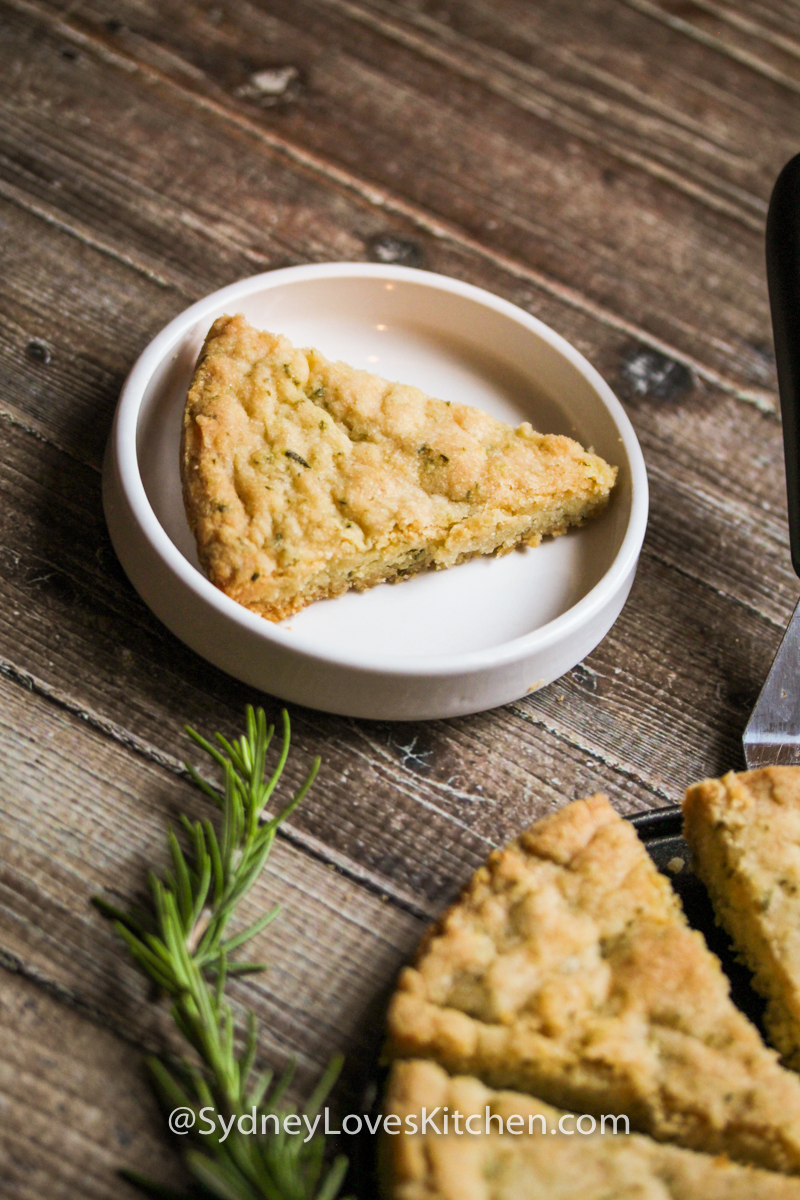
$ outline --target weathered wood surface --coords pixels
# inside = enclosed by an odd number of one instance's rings
[[[37,1200],[44,1196],[77,1196],[95,1200],[130,1192],[117,1176],[120,1160],[135,1161],[143,1171],[176,1188],[185,1180],[163,1134],[155,1104],[141,1068],[139,1050],[64,1003],[42,987],[6,970],[0,976],[0,1103],[4,1117],[0,1129],[0,1187],[4,1196]]]
[[[162,1034],[161,1018],[88,900],[98,890],[123,901],[134,897],[175,813],[204,806],[182,777],[183,723],[235,733],[247,700],[275,703],[215,671],[180,644],[146,611],[115,562],[100,508],[100,461],[119,387],[136,354],[165,322],[197,297],[242,275],[302,261],[379,258],[397,247],[403,259],[485,286],[549,322],[590,357],[625,402],[646,454],[652,490],[651,519],[636,586],[618,624],[585,664],[542,692],[490,714],[419,725],[356,722],[298,709],[287,783],[298,783],[314,753],[324,758],[317,786],[281,836],[271,868],[249,902],[251,912],[283,899],[282,934],[261,935],[270,973],[237,986],[234,1000],[254,1006],[263,1023],[262,1056],[277,1065],[296,1054],[303,1084],[336,1047],[349,1052],[351,1095],[380,1038],[380,1005],[395,972],[425,926],[491,848],[566,798],[605,788],[625,813],[674,802],[691,779],[742,765],[739,736],[799,591],[789,563],[781,444],[763,262],[763,223],[772,179],[800,143],[800,15],[787,0],[465,0],[210,0],[206,3],[0,0],[0,672],[0,1007],[2,1032],[0,1182],[4,1196],[121,1197],[117,1163],[176,1179],[174,1161],[136,1064]],[[271,69],[277,91],[258,84]]]

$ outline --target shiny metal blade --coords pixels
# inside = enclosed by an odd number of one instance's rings
[[[743,736],[745,758],[749,769],[772,765],[800,765],[800,603],[798,603],[783,638]]]

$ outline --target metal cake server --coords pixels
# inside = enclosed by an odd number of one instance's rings
[[[786,163],[775,185],[769,205],[766,235],[767,272],[782,416],[792,564],[796,574],[800,577],[800,154]],[[778,764],[800,764],[800,606],[798,602],[743,736],[745,758],[749,769]]]

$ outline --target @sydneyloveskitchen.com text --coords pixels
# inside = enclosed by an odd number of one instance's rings
[[[303,1141],[307,1143],[317,1132],[327,1135],[355,1135],[364,1131],[374,1135],[381,1131],[390,1136],[428,1134],[465,1136],[559,1134],[564,1136],[600,1134],[629,1134],[629,1121],[626,1115],[563,1114],[549,1125],[543,1114],[510,1114],[504,1117],[487,1107],[484,1113],[465,1114],[448,1108],[422,1109],[403,1118],[396,1114],[379,1115],[351,1114],[333,1120],[327,1107],[312,1120],[307,1115],[259,1113],[255,1107],[248,1113],[226,1116],[209,1106],[198,1109],[182,1106],[170,1112],[169,1125],[172,1132],[181,1135],[191,1132],[215,1138],[220,1143],[225,1141],[234,1128],[242,1135],[265,1135],[269,1133],[304,1134]]]

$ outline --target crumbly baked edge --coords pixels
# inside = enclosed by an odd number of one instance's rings
[[[405,967],[401,973],[389,1010],[389,1029],[383,1057],[386,1062],[396,1058],[430,1059],[456,1075],[475,1075],[492,1088],[528,1092],[558,1106],[581,1112],[600,1112],[606,1104],[630,1115],[631,1125],[658,1140],[709,1153],[727,1153],[737,1161],[791,1174],[800,1174],[800,1122],[790,1114],[798,1099],[795,1076],[780,1069],[773,1051],[763,1044],[754,1026],[730,1004],[744,1031],[750,1031],[760,1054],[751,1068],[753,1082],[769,1111],[774,1085],[780,1084],[791,1093],[782,1097],[786,1105],[773,1115],[756,1113],[742,1126],[728,1116],[720,1127],[704,1125],[708,1117],[684,1108],[653,1106],[653,1098],[613,1085],[593,1066],[585,1071],[583,1062],[571,1063],[566,1074],[556,1046],[545,1045],[545,1051],[556,1050],[546,1062],[544,1057],[519,1062],[496,1059],[490,1025],[490,1041],[481,1043],[481,1023],[456,1008],[441,1007],[423,998],[424,986],[414,967]],[[424,935],[415,961],[419,961],[445,922],[487,869],[483,866],[474,876],[454,906]],[[687,927],[680,904],[669,883],[652,868],[667,888],[675,906],[674,918]],[[547,823],[555,825],[563,809],[526,830],[523,839]],[[574,812],[580,805],[607,803],[606,797],[596,796],[568,807]],[[699,934],[686,930],[702,946],[703,952],[720,965]],[[465,1054],[465,1048],[477,1033],[479,1046]],[[622,819],[608,806],[615,820]],[[495,851],[492,860],[506,852]]]
[[[597,1153],[601,1161],[619,1150],[627,1159],[630,1154],[653,1180],[652,1196],[683,1200],[688,1195],[707,1200],[748,1200],[755,1196],[767,1200],[796,1200],[800,1195],[800,1181],[755,1167],[730,1162],[725,1158],[657,1142],[641,1134],[594,1135],[587,1138],[558,1134],[564,1176],[570,1179],[569,1166],[573,1154],[578,1172],[587,1155]],[[464,1195],[489,1197],[493,1171],[499,1169],[502,1175],[505,1156],[519,1154],[524,1162],[527,1134],[477,1136],[441,1134],[462,1157],[447,1155],[437,1160],[437,1134],[381,1134],[378,1159],[381,1194],[388,1200],[449,1200]],[[422,1107],[449,1106],[451,1113],[459,1100],[488,1105],[492,1113],[543,1116],[548,1128],[553,1128],[564,1110],[553,1108],[537,1098],[513,1092],[489,1090],[475,1078],[450,1077],[439,1067],[427,1061],[409,1060],[394,1064],[387,1083],[383,1111],[388,1114],[415,1114],[418,1122]],[[605,1182],[599,1180],[601,1191],[581,1192],[581,1200],[612,1200]],[[556,1145],[547,1139],[538,1149],[547,1151]],[[541,1136],[538,1123],[533,1137]],[[468,1185],[478,1183],[474,1192]]]
[[[728,802],[730,790],[746,786],[751,772],[738,774],[731,772],[721,779],[704,780],[688,789],[683,805],[685,838],[692,852],[694,869],[707,889],[717,921],[731,937],[739,957],[753,974],[752,987],[768,1001],[763,1020],[771,1043],[778,1050],[784,1065],[800,1072],[800,996],[797,979],[792,978],[759,920],[764,900],[736,868],[734,838],[724,838],[725,828],[712,811],[715,805]]]
[[[544,537],[558,537],[598,516],[609,503],[610,493],[598,496],[593,502],[584,495],[566,501],[561,496],[548,508],[505,520],[490,539],[486,538],[455,553],[444,551],[450,528],[442,538],[423,546],[406,543],[387,559],[386,552],[376,547],[365,563],[364,551],[354,555],[352,563],[343,562],[338,578],[334,578],[326,571],[311,580],[305,589],[272,602],[251,596],[244,597],[238,587],[226,585],[218,576],[209,547],[202,546],[197,538],[196,508],[189,498],[189,484],[183,471],[184,504],[192,531],[196,539],[201,564],[214,585],[231,598],[272,622],[282,621],[318,600],[333,599],[351,590],[361,592],[383,583],[400,583],[426,570],[448,569],[475,557],[502,556],[522,547],[537,547]]]
[[[409,545],[388,561],[375,549],[373,561],[364,569],[364,554],[358,555],[358,563],[362,565],[360,573],[345,571],[345,578],[328,580],[325,574],[310,582],[307,588],[280,602],[271,603],[240,599],[235,588],[227,587],[214,579],[210,570],[211,581],[233,599],[269,620],[278,622],[295,614],[315,601],[335,598],[351,591],[363,592],[383,583],[398,584],[426,571],[448,569],[476,557],[505,555],[524,546],[537,547],[544,537],[561,537],[571,527],[579,527],[602,510],[609,500],[606,496],[589,512],[582,511],[568,517],[562,512],[548,522],[541,513],[517,522],[524,527],[510,537],[507,528],[499,530],[494,538],[441,561],[438,556],[445,539],[425,547]],[[546,525],[541,533],[535,525]]]
[[[374,546],[366,553],[356,552],[350,562],[339,562],[332,573],[327,566],[306,582],[304,587],[281,594],[266,594],[255,570],[250,583],[229,584],[215,559],[222,549],[213,539],[205,542],[199,535],[199,524],[214,506],[212,497],[205,494],[193,477],[194,460],[188,446],[197,442],[197,420],[202,408],[190,415],[192,396],[198,386],[198,374],[210,346],[234,318],[223,317],[214,323],[201,350],[186,406],[181,440],[180,463],[184,505],[203,569],[214,584],[230,598],[271,621],[279,622],[318,600],[335,598],[350,590],[364,591],[385,582],[398,583],[428,569],[446,569],[478,556],[503,555],[523,546],[537,547],[544,536],[558,536],[600,514],[609,501],[618,471],[599,457],[571,443],[597,465],[598,476],[588,475],[584,489],[553,497],[546,509],[539,505],[533,513],[523,511],[512,516],[501,509],[487,511],[496,525],[487,537],[485,524],[479,537],[462,522],[444,529],[442,535],[419,546],[398,535],[397,545]]]

